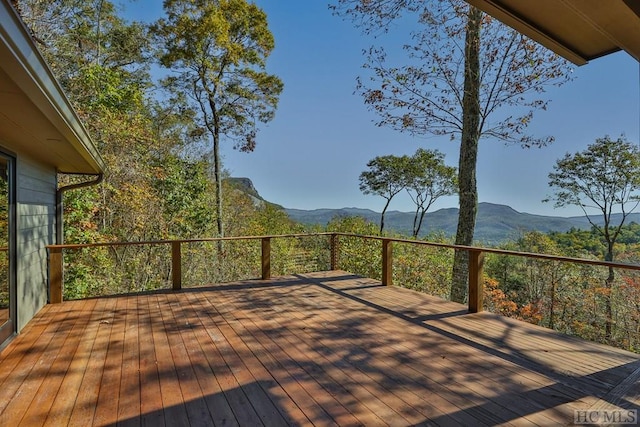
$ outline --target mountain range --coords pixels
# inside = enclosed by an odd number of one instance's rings
[[[555,231],[563,232],[572,229],[589,229],[591,225],[585,216],[569,217],[547,216],[519,212],[508,206],[484,202],[478,204],[478,212],[475,233],[475,240],[481,243],[490,245],[516,239],[528,231],[550,232]],[[379,225],[381,214],[372,210],[355,208],[302,210],[284,208],[290,218],[304,224],[316,224],[325,225],[336,216],[360,216]],[[434,232],[440,232],[448,236],[454,236],[456,232],[458,213],[458,208],[446,208],[426,213],[420,233],[421,237]],[[393,231],[411,236],[414,213],[395,211],[388,211],[385,216],[385,230]],[[628,216],[627,223],[640,221],[640,213],[635,213]]]
[[[585,216],[566,217],[538,215],[519,212],[509,206],[484,202],[478,204],[478,212],[475,231],[475,240],[481,244],[492,245],[516,239],[528,231],[537,231],[546,233],[554,231],[563,232],[572,229],[589,229],[591,225]],[[325,225],[336,216],[357,216],[362,217],[374,223],[379,224],[381,214],[372,210],[352,207],[351,208],[306,210],[283,208],[292,220],[308,225]],[[421,230],[420,237],[433,233],[442,233],[446,236],[455,236],[457,226],[458,208],[446,208],[426,213]],[[385,216],[385,229],[410,236],[412,231],[414,212],[388,211]],[[234,188],[247,194],[257,206],[265,203],[281,207],[262,198],[249,178],[227,178],[228,182]],[[640,224],[640,213],[632,213],[627,219],[627,223],[635,222]],[[618,223],[620,218],[614,215],[613,222]]]

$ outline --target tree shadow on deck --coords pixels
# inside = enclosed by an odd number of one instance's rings
[[[633,354],[598,344],[591,343],[532,325],[522,328],[525,323],[489,313],[469,314],[466,309],[455,310],[423,315],[407,310],[400,310],[375,302],[375,298],[361,297],[348,292],[359,287],[345,287],[334,284],[343,281],[349,282],[358,277],[349,274],[327,278],[317,278],[301,276],[325,290],[384,314],[419,327],[440,337],[462,346],[463,351],[472,349],[510,364],[553,380],[553,384],[527,390],[515,381],[511,386],[504,384],[509,392],[491,396],[489,401],[463,409],[464,413],[473,414],[474,418],[492,424],[491,420],[495,420],[497,405],[504,422],[591,397],[602,399],[596,407],[601,409],[607,407],[602,401],[610,403],[609,409],[617,407],[636,411],[640,410],[637,397],[632,401],[624,396],[637,394],[640,381],[640,358]],[[536,343],[532,342],[530,352],[509,344],[509,334],[525,335],[524,340],[536,338],[584,345],[557,350],[559,357],[565,352],[580,350],[585,352],[585,363],[589,364],[589,356],[600,355],[619,362],[612,367],[581,375],[538,358],[531,356],[534,352],[547,353],[554,351],[535,347]],[[468,373],[466,380],[473,382],[482,381],[482,377],[473,373],[484,371],[490,375],[496,366],[492,363],[483,364],[472,361],[469,365],[460,367]],[[369,333],[367,324],[349,321],[337,327],[358,331],[352,337],[356,338]],[[499,324],[501,334],[491,334],[482,329],[485,320]],[[407,364],[415,361],[409,354],[396,354],[397,359]],[[448,323],[448,318],[464,318],[469,320],[465,322]],[[500,381],[509,381],[509,377],[500,376]],[[354,359],[360,361],[367,358],[360,355]],[[367,365],[358,364],[358,369],[364,369]],[[450,356],[443,351],[442,359]],[[444,421],[435,417],[434,422]],[[447,414],[445,420],[454,415]],[[501,361],[498,366],[503,369]]]
[[[111,380],[117,389],[109,389],[109,382],[100,383],[103,395],[85,401],[87,405],[101,406],[113,394],[121,396],[113,412],[101,407],[99,413],[115,415],[131,404],[138,406],[139,415],[124,416],[117,424],[135,424],[139,421],[169,425],[218,425],[234,418],[242,425],[297,425],[304,424],[375,425],[494,425],[524,418],[540,425],[573,423],[573,409],[590,409],[598,398],[624,409],[639,410],[638,401],[628,397],[640,376],[640,358],[599,344],[585,346],[595,356],[610,355],[612,366],[599,368],[587,360],[585,369],[563,370],[550,363],[563,357],[573,346],[552,350],[543,359],[532,356],[543,339],[563,337],[553,331],[533,328],[522,331],[518,322],[488,314],[470,315],[462,306],[407,291],[381,286],[379,282],[333,271],[325,276],[299,275],[263,281],[245,281],[232,284],[150,292],[75,302],[67,306],[65,323],[47,326],[51,335],[60,334],[59,342],[34,340],[32,347],[21,349],[26,356],[38,350],[43,356],[32,357],[33,361],[55,359],[51,364],[35,364],[33,378],[47,375],[63,378],[74,357],[74,345],[80,348],[88,335],[105,336],[104,347],[96,356],[105,360],[103,380]],[[163,398],[159,407],[144,406],[152,387]],[[173,392],[185,397],[179,404],[165,398],[165,384],[173,385]],[[510,344],[513,337],[524,334],[531,342],[530,348]],[[35,321],[46,325],[53,317],[53,313]],[[112,353],[121,365],[107,363]],[[404,303],[402,297],[413,298],[412,303]],[[215,382],[219,391],[211,391]]]
[[[571,422],[567,407],[557,411],[552,410],[568,404],[581,404],[585,398],[599,398],[619,407],[632,410],[640,409],[637,403],[623,397],[635,383],[628,383],[626,388],[616,387],[625,377],[640,375],[640,362],[622,356],[617,366],[582,375],[540,361],[518,347],[510,346],[508,336],[518,331],[518,324],[493,315],[491,320],[501,323],[502,333],[497,336],[483,333],[481,319],[475,324],[476,328],[442,324],[445,319],[470,316],[464,308],[428,314],[393,308],[350,293],[354,291],[385,289],[381,284],[346,274],[327,278],[317,278],[301,275],[276,280],[194,288],[183,292],[210,292],[212,308],[216,306],[216,292],[234,293],[233,310],[217,309],[222,318],[231,315],[242,324],[254,316],[272,318],[256,332],[245,324],[238,333],[244,339],[256,333],[301,348],[317,357],[312,360],[286,359],[278,364],[287,371],[301,369],[329,392],[357,406],[378,393],[383,395],[373,407],[382,422],[391,422],[399,412],[415,423],[414,411],[437,423],[458,422],[466,425],[472,422],[491,425],[524,417],[541,418],[543,423],[560,419]],[[419,327],[430,333],[431,338],[425,341],[421,335],[413,336],[418,348],[406,347],[406,336],[393,337],[393,330],[372,328],[382,313],[400,321]],[[525,331],[532,337],[537,334],[543,339],[561,336],[554,332],[540,328]],[[310,288],[310,284],[338,296],[338,301],[327,301]],[[606,347],[593,344],[587,351],[616,358],[619,354],[608,352]],[[445,400],[433,406],[419,402],[431,393]],[[461,408],[433,416],[435,407],[448,404]],[[530,372],[535,378],[532,384],[522,385],[520,376],[527,377]],[[295,319],[305,326],[291,326],[285,319]],[[320,319],[318,312],[338,312]],[[278,290],[277,299],[270,295],[269,290]],[[494,376],[493,388],[484,385]],[[356,304],[344,307],[344,299]],[[386,398],[397,402],[387,407]],[[343,373],[332,374],[336,369]],[[535,415],[546,410],[543,416]]]
[[[310,420],[297,418],[291,414],[281,397],[270,392],[278,385],[272,381],[255,381],[243,385],[176,404],[162,407],[133,417],[119,419],[115,422],[103,424],[105,426],[137,426],[141,425],[174,427],[185,426],[222,426],[229,425],[252,426],[287,426],[307,424]]]

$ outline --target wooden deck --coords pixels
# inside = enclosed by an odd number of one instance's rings
[[[123,425],[181,426],[230,425],[367,425],[572,425],[575,410],[622,408],[636,410],[640,407],[640,355],[563,336],[548,330],[487,313],[467,314],[466,307],[400,288],[381,286],[379,282],[336,271],[189,289],[66,302],[47,306],[0,355],[0,426]]]

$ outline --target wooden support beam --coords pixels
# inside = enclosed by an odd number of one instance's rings
[[[49,302],[52,304],[62,303],[63,299],[63,257],[62,248],[54,247],[49,248]]]
[[[181,241],[171,241],[172,267],[172,286],[173,290],[180,290],[182,286],[181,261]]]
[[[469,250],[469,294],[468,305],[470,313],[475,313],[483,311],[483,274],[484,252],[480,250]]]
[[[271,241],[270,237],[263,237],[262,240],[262,251],[261,262],[262,280],[266,280],[271,278],[271,267],[270,256],[271,248],[270,241]]]
[[[382,284],[388,286],[392,286],[393,282],[393,252],[392,241],[388,239],[382,239]]]

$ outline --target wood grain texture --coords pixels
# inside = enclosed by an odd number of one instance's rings
[[[333,271],[185,289],[67,302],[46,306],[14,341],[0,353],[0,425],[155,425],[178,426],[227,425],[498,425],[538,425],[571,424],[575,410],[599,408],[638,408],[637,378],[640,371],[640,355],[570,337],[539,327],[487,313],[469,314],[465,306],[339,271]]]

